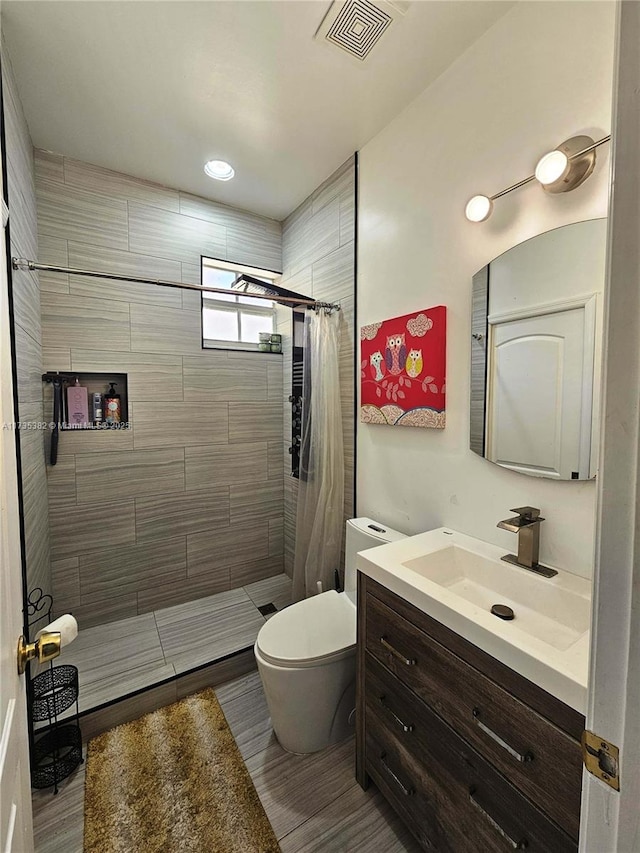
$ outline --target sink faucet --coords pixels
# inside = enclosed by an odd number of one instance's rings
[[[528,506],[511,509],[517,516],[498,522],[497,527],[518,534],[518,555],[509,554],[502,556],[502,560],[548,577],[554,577],[558,572],[538,563],[539,549],[540,525],[545,519],[540,516],[540,509]]]

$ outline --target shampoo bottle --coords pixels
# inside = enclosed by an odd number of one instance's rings
[[[79,384],[79,378],[76,377],[74,385],[68,387],[67,392],[68,414],[68,420],[70,428],[86,428],[89,426],[88,403],[88,394],[87,389]]]
[[[104,397],[104,415],[105,423],[111,426],[119,425],[121,421],[121,396],[114,390],[117,383],[111,382],[110,387]]]

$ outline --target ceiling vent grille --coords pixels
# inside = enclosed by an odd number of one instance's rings
[[[338,47],[360,61],[364,61],[397,16],[406,10],[407,3],[395,5],[394,3],[383,0],[346,0],[346,2],[333,2],[329,10],[316,34],[316,39],[326,41]]]

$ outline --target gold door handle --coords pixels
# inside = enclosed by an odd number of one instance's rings
[[[45,663],[55,658],[60,654],[61,644],[61,635],[58,631],[51,633],[44,633],[33,643],[27,643],[24,635],[19,638],[17,650],[17,668],[19,675],[24,674],[27,662],[35,658],[41,663]]]

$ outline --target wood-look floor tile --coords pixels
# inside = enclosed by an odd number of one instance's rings
[[[121,679],[123,689],[115,695],[123,695],[129,691],[125,689],[127,680],[136,677],[135,670],[141,666],[146,674],[152,668],[165,666],[165,660],[153,614],[145,614],[113,623],[80,630],[77,640],[64,648],[59,662],[78,667],[81,697],[85,707],[92,707],[87,701],[92,684],[98,686],[94,689],[101,691],[106,679],[112,679],[115,687]]]
[[[244,588],[247,594],[258,608],[259,607],[272,602],[279,611],[293,603],[291,598],[292,590],[292,580],[285,574],[283,573],[276,576],[265,579],[246,586]]]
[[[83,683],[79,693],[79,704],[81,713],[104,705],[114,700],[172,679],[175,675],[175,668],[163,660],[146,665],[129,667],[123,671],[115,673],[109,676],[103,674],[99,680]]]
[[[224,714],[244,760],[269,747],[275,740],[270,717],[262,685],[260,684],[252,691],[228,700],[223,705]]]
[[[255,666],[250,671],[237,677],[231,678],[216,688],[216,695],[223,709],[226,703],[236,699],[244,694],[253,692],[262,686],[260,676]],[[255,664],[255,657],[253,649],[245,653],[245,655],[251,655]]]
[[[33,791],[32,796],[35,853],[83,853],[85,764],[80,765],[72,775],[60,783],[58,795],[54,796],[51,789]]]
[[[420,853],[421,847],[379,792],[373,786],[365,793],[355,781],[345,793],[307,820],[303,824],[280,840],[282,853],[351,853]]]
[[[97,736],[103,732],[129,721],[137,719],[142,716],[176,701],[176,684],[174,680],[170,682],[142,692],[134,696],[122,700],[108,707],[83,716],[81,722],[81,728],[84,738],[88,740]],[[67,853],[67,851],[58,851],[58,853]]]
[[[355,751],[353,737],[341,743],[311,755],[301,756],[285,752],[276,741],[272,741],[268,748],[248,758],[246,763],[259,796],[278,839],[287,835],[334,800],[344,795],[354,784]]]
[[[224,660],[217,661],[194,672],[185,674],[177,678],[176,684],[178,699],[209,687],[216,687],[218,692],[218,685],[226,685],[231,679],[233,684],[245,677],[250,678],[247,673],[257,675],[255,657],[253,649],[248,649]],[[255,688],[256,684],[251,685]]]
[[[166,621],[160,618],[158,625],[159,633],[167,662],[174,664],[177,673],[182,673],[208,662],[217,657],[222,657],[253,645],[260,627],[264,624],[264,619],[245,594],[245,601],[222,608],[215,606],[208,612],[199,610],[199,618],[190,617],[186,619]]]

